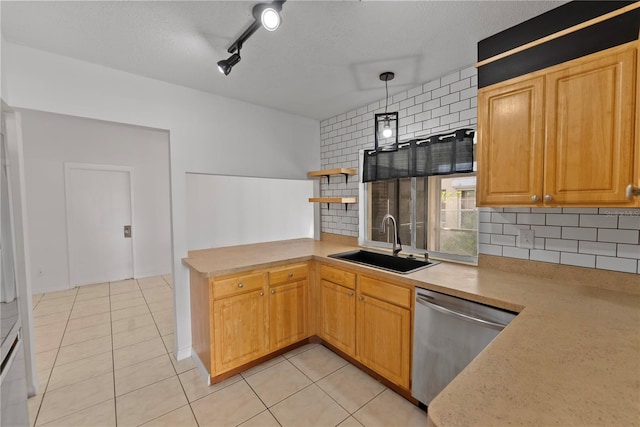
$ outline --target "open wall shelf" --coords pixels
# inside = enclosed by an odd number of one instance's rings
[[[353,197],[318,197],[316,198],[308,198],[309,202],[318,203],[327,203],[327,207],[329,210],[329,205],[333,203],[334,204],[344,204],[346,211],[349,204],[353,204],[357,203],[357,198]]]
[[[341,175],[341,174],[345,176],[345,182],[348,182],[348,175],[356,175],[356,170],[347,168],[336,168],[334,169],[330,169],[315,171],[311,171],[307,173],[307,177],[327,177],[327,182],[330,183],[330,176],[335,175]]]

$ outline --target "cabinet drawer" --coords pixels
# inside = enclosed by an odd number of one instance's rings
[[[410,308],[411,304],[411,289],[391,284],[367,277],[361,276],[359,282],[359,292],[399,306]]]
[[[279,268],[273,269],[269,271],[269,285],[275,285],[288,282],[298,281],[304,279],[308,276],[308,266],[305,262],[305,264],[297,264],[289,265]]]
[[[354,279],[356,278],[355,274],[341,269],[326,265],[320,265],[320,278],[349,288],[351,289],[355,289],[356,280]]]
[[[242,275],[220,280],[214,279],[212,280],[213,288],[213,298],[216,299],[232,295],[239,294],[259,289],[263,287],[265,283],[265,277],[264,273],[256,273],[254,274]]]

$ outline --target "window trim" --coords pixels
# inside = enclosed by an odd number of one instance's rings
[[[412,222],[411,245],[403,245],[403,252],[421,256],[427,252],[430,258],[467,264],[477,265],[478,261],[478,256],[459,255],[424,249],[418,249],[415,247],[417,239],[413,225],[416,220],[417,206],[416,195],[416,178],[411,178],[411,216]],[[367,209],[369,195],[366,190],[366,183],[362,183],[362,175],[364,160],[364,149],[359,149],[358,188],[358,201],[359,217],[358,244],[364,246],[391,250],[393,244],[376,241],[367,240],[368,221]],[[427,201],[428,207],[431,199]],[[477,229],[475,233],[480,233]],[[435,220],[440,221],[439,217]],[[479,246],[479,237],[477,243]],[[428,247],[428,239],[426,244]]]

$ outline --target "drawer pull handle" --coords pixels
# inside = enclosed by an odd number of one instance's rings
[[[294,274],[291,272],[289,274],[288,272],[288,277],[291,278],[292,278]]]
[[[553,200],[553,196],[549,194],[548,194],[544,196],[544,200],[547,202],[551,202]]]
[[[531,196],[531,200],[534,202],[538,202],[539,198],[538,196],[534,194],[534,195]]]
[[[264,296],[264,291],[261,291],[259,295],[262,296]]]
[[[354,293],[353,292],[349,292],[348,295],[349,297],[350,295],[350,297],[354,295]]]
[[[273,289],[269,292],[271,292],[271,294],[275,294],[276,290],[275,292],[275,289]]]
[[[363,296],[359,296],[358,300],[359,299],[361,301],[365,300],[364,299],[364,297]]]
[[[239,283],[238,284],[238,288],[243,288],[244,286],[245,285],[241,282]]]

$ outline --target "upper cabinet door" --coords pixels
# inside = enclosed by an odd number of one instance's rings
[[[520,78],[488,87],[478,92],[478,128],[479,137],[477,150],[478,154],[478,198],[477,202],[478,206],[523,205],[534,205],[542,203],[542,178],[544,139],[544,78],[541,76],[533,78]]]
[[[636,85],[636,48],[627,44],[624,48],[615,48],[572,61],[569,66],[560,68],[546,75],[546,116],[545,179],[544,195],[546,204],[606,205],[635,203],[625,198],[625,189],[633,180],[634,128]]]

